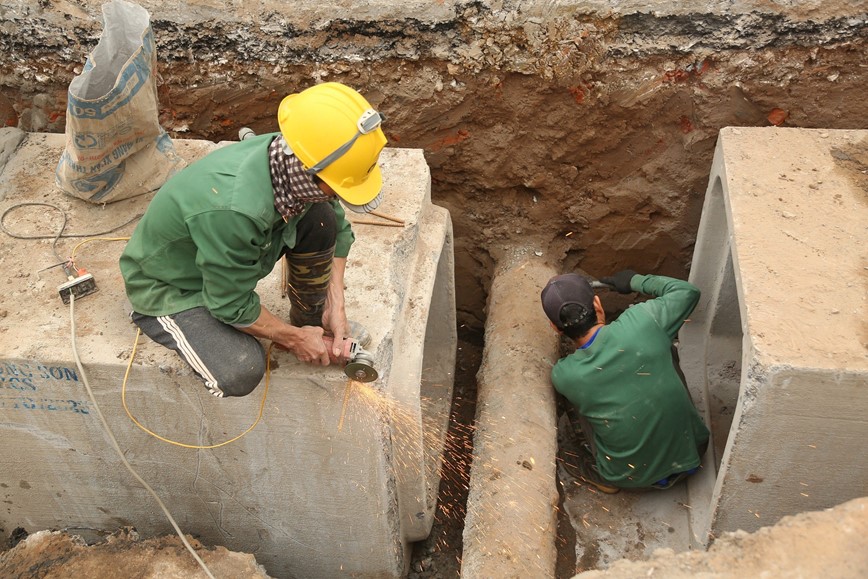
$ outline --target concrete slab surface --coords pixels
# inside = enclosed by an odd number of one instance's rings
[[[562,473],[565,489],[564,505],[576,536],[575,548],[577,572],[595,569],[605,569],[621,559],[637,561],[649,558],[657,549],[668,549],[674,552],[688,551],[692,545],[689,532],[688,513],[691,506],[687,498],[686,485],[680,484],[664,492],[645,492],[623,491],[615,495],[607,495]]]
[[[338,367],[317,368],[299,364],[291,354],[274,351],[262,420],[247,436],[220,448],[197,450],[168,445],[134,427],[121,405],[121,389],[134,338],[117,263],[123,241],[93,241],[79,247],[76,262],[94,275],[99,291],[76,301],[74,315],[77,348],[95,395],[128,460],[159,494],[184,530],[204,542],[254,554],[273,577],[401,576],[409,563],[409,542],[424,537],[431,528],[456,350],[451,227],[448,212],[431,204],[428,169],[420,150],[386,149],[382,156],[385,201],[380,210],[404,220],[406,227],[355,226],[357,241],[351,252],[346,279],[348,316],[369,328],[380,381],[348,390],[348,381]],[[5,227],[17,235],[42,235],[44,239],[26,240],[2,235],[0,262],[9,272],[0,321],[0,428],[4,441],[0,454],[0,476],[4,497],[0,528],[4,539],[18,525],[27,529],[64,528],[72,532],[109,531],[131,524],[144,538],[173,532],[154,502],[122,467],[94,413],[71,353],[71,313],[56,293],[64,277],[58,268],[38,271],[57,262],[51,243],[67,214],[66,235],[108,231],[145,210],[151,193],[106,206],[92,205],[60,194],[53,185],[54,169],[64,144],[63,134],[28,134],[0,174],[0,212],[20,203],[48,203],[15,208],[6,216]],[[265,384],[243,399],[217,399],[210,395],[173,353],[142,337],[126,387],[126,404],[137,419],[157,434],[191,445],[214,445],[238,435],[256,420],[265,392]],[[276,272],[257,287],[264,304],[280,315],[288,316],[289,302],[281,299]],[[204,141],[174,141],[179,154],[190,162],[219,145]],[[59,239],[58,254],[66,257],[85,237]],[[130,234],[132,224],[98,237],[122,237]]]
[[[713,435],[727,439],[715,441],[707,461],[719,466],[689,480],[694,529],[697,540],[706,542],[724,531],[753,530],[799,512],[828,508],[847,500],[868,495],[868,461],[863,442],[868,434],[868,343],[865,324],[868,314],[868,131],[732,127],[721,131],[713,164],[690,277],[703,291],[702,300],[681,333],[682,363],[689,382],[700,385],[696,396],[713,424]],[[727,417],[718,411],[725,406],[731,409]]]

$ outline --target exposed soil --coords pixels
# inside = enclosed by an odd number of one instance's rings
[[[392,147],[423,148],[432,172],[433,201],[450,209],[456,232],[456,273],[460,321],[481,327],[485,290],[493,261],[516,240],[538,244],[546,259],[567,269],[579,267],[598,277],[625,267],[683,278],[687,273],[718,129],[730,125],[844,128],[866,128],[863,101],[868,69],[859,64],[864,53],[864,21],[830,18],[823,24],[756,16],[656,18],[650,15],[603,19],[582,15],[523,26],[521,14],[502,14],[480,5],[470,6],[439,29],[392,21],[355,26],[339,20],[312,31],[295,30],[299,40],[282,49],[278,38],[250,34],[249,46],[213,22],[180,25],[155,13],[161,122],[174,138],[234,139],[242,125],[260,132],[277,130],[273,115],[282,96],[321,81],[340,81],[358,88],[388,118],[384,128]],[[44,22],[29,30],[34,38],[0,35],[0,44],[14,50],[17,59],[0,64],[0,121],[29,131],[64,131],[66,89],[101,32],[95,21],[71,43],[55,42]],[[483,47],[477,52],[459,47],[462,41]],[[453,48],[439,48],[445,37]]]
[[[751,534],[740,532],[725,534],[707,552],[693,552],[676,555],[663,549],[648,561],[619,561],[607,570],[582,573],[581,577],[589,579],[620,579],[655,576],[677,579],[701,576],[722,579],[760,576],[770,572],[779,577],[810,577],[825,576],[843,578],[864,577],[868,571],[868,558],[863,547],[868,524],[865,512],[868,507],[868,498],[853,500],[828,511],[807,513],[784,519],[776,525]],[[120,576],[161,579],[205,577],[175,536],[140,541],[134,532],[123,529],[96,546],[86,547],[80,540],[63,533],[39,532],[0,555],[0,575],[13,579]],[[192,540],[193,546],[217,577],[267,578],[251,555],[228,552],[223,548],[207,549]],[[443,563],[438,562],[424,577],[455,577],[454,571],[433,571]],[[558,577],[570,576],[559,572]]]
[[[491,268],[505,248],[517,242],[537,245],[545,258],[567,270],[578,267],[598,277],[625,267],[684,278],[687,274],[718,130],[729,125],[846,128],[863,128],[867,125],[860,105],[868,77],[867,69],[853,67],[854,45],[836,49],[796,48],[785,50],[737,51],[696,60],[696,56],[598,61],[594,67],[579,67],[580,54],[567,56],[565,75],[542,83],[539,77],[494,70],[452,75],[447,64],[436,62],[383,62],[352,72],[316,70],[327,79],[359,86],[388,119],[385,129],[391,146],[423,149],[432,172],[432,200],[450,210],[455,228],[459,320],[479,327]],[[191,89],[185,81],[197,72],[181,64],[164,69],[161,96],[165,124],[175,135],[214,139],[235,138],[239,127],[250,124],[257,132],[274,130],[273,112],[286,87],[306,87],[315,71],[301,66],[279,80],[250,79],[248,91],[208,81]],[[239,81],[232,86],[244,87],[247,74],[230,68],[222,73]]]
[[[177,536],[140,540],[135,530],[127,528],[120,530],[94,545],[88,546],[80,537],[63,532],[41,531],[23,539],[8,551],[0,553],[0,576],[10,579],[59,579],[71,577],[116,577],[165,579],[206,578],[204,573]],[[193,538],[187,538],[215,577],[230,577],[238,579],[268,579],[265,571],[257,564],[253,555],[231,552],[222,547],[210,548],[204,547]]]

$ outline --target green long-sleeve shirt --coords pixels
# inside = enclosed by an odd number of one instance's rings
[[[621,487],[646,487],[674,473],[690,470],[700,464],[697,447],[708,440],[709,432],[692,403],[673,365],[671,345],[685,319],[690,315],[700,297],[699,289],[687,282],[662,276],[636,275],[631,280],[632,290],[658,297],[627,309],[613,322],[602,327],[591,344],[560,360],[553,368],[551,377],[556,390],[565,396],[591,424],[597,449],[597,469],[605,479]]]
[[[128,296],[136,312],[152,316],[168,315],[200,306],[206,307],[214,317],[225,323],[243,327],[255,322],[261,311],[259,296],[255,292],[256,283],[271,272],[279,258],[283,247],[292,248],[296,245],[296,224],[308,209],[286,222],[275,209],[268,158],[268,147],[277,133],[255,137],[217,149],[171,177],[155,195],[125,248],[119,263]],[[335,257],[346,257],[355,238],[338,200],[332,200],[338,221]]]

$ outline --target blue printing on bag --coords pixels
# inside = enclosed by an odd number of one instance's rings
[[[153,30],[149,27],[142,39],[142,47],[137,51],[132,59],[125,64],[112,90],[102,97],[92,100],[79,99],[69,91],[67,111],[70,116],[80,118],[102,120],[115,112],[121,107],[129,103],[149,80],[151,76],[151,57],[154,47]],[[82,74],[92,69],[93,65],[89,56]]]
[[[170,137],[166,132],[161,129],[161,133],[158,137],[156,142],[156,146],[157,150],[164,154],[168,156],[174,153],[174,146],[173,142]]]
[[[121,162],[118,166],[112,168],[100,174],[74,180],[72,184],[74,188],[84,194],[96,191],[87,198],[91,201],[99,201],[111,192],[123,176],[125,162]]]
[[[94,201],[99,201],[109,194],[122,178],[125,171],[125,161],[121,161],[117,166],[108,169],[98,174],[93,174],[68,182],[75,190],[83,195],[90,195],[87,200]],[[73,165],[69,158],[69,154],[65,151],[62,155],[55,172],[56,184],[61,185],[59,176],[65,163]]]

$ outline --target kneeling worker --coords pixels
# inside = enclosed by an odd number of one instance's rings
[[[587,446],[579,449],[579,478],[608,493],[618,492],[622,488],[667,488],[697,470],[708,443],[709,433],[692,402],[673,355],[673,343],[678,331],[699,300],[700,290],[688,282],[662,276],[642,275],[626,270],[600,280],[624,294],[636,291],[656,297],[629,308],[608,325],[601,302],[586,279],[576,273],[553,277],[541,292],[542,306],[553,327],[576,342],[576,351],[558,361],[552,369],[551,377],[554,387],[575,407]]]
[[[248,138],[216,150],[171,177],[155,195],[122,254],[120,264],[135,323],[155,341],[179,353],[215,396],[245,396],[257,387],[265,372],[265,351],[257,338],[267,339],[306,362],[328,366],[330,359],[323,337],[324,329],[335,335],[335,356],[340,352],[341,338],[349,336],[344,301],[344,269],[354,236],[340,203],[357,212],[371,211],[379,204],[382,181],[378,160],[386,141],[380,125],[383,119],[357,91],[338,83],[323,83],[284,98],[278,109],[279,132]],[[261,305],[255,287],[284,256],[287,262],[283,284],[292,304],[288,323]]]

